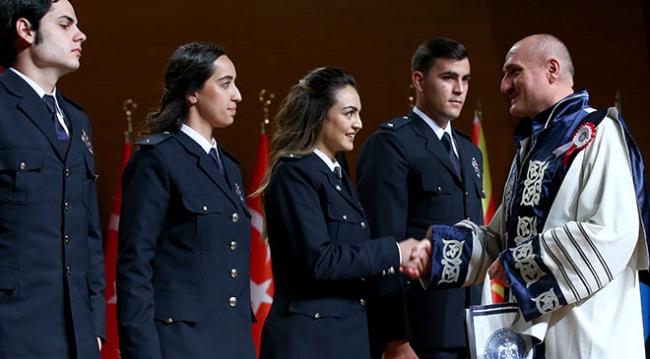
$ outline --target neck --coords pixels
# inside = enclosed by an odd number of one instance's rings
[[[59,70],[50,67],[40,68],[31,62],[21,61],[17,59],[12,66],[14,68],[29,78],[37,84],[47,93],[52,93],[59,78],[62,76]]]

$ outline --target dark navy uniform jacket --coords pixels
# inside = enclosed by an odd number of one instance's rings
[[[370,358],[366,308],[368,297],[366,276],[395,274],[400,264],[399,252],[395,238],[388,236],[372,240],[366,216],[346,174],[340,183],[334,173],[319,156],[313,153],[302,156],[285,156],[275,168],[265,200],[265,211],[269,243],[271,251],[275,290],[274,300],[263,329],[260,358],[299,359]]]
[[[44,102],[26,82],[11,70],[6,70],[0,77],[0,358],[99,358],[97,337],[105,337],[104,263],[95,182],[95,162],[92,150],[90,122],[75,103],[58,93],[56,99],[65,115],[70,135],[69,142],[57,141],[53,120]]]
[[[457,176],[443,144],[425,121],[412,111],[407,116],[396,118],[380,126],[380,130],[373,134],[363,146],[357,165],[357,179],[361,201],[368,214],[374,237],[391,235],[400,240],[411,237],[423,238],[430,225],[441,224],[452,225],[463,219],[469,219],[476,223],[483,223],[482,204],[483,193],[482,182],[483,169],[481,152],[464,134],[452,129],[461,165],[461,177]],[[424,291],[419,283],[406,280],[403,292],[399,281],[383,280],[379,291],[386,296],[380,305],[371,307],[371,333],[373,341],[382,342],[410,339],[412,345],[425,349],[467,347],[463,310],[471,303],[480,305],[480,286],[448,290]]]
[[[119,229],[119,252],[117,266],[117,303],[118,325],[122,359],[173,358],[256,358],[251,331],[252,318],[250,302],[250,213],[246,206],[241,177],[234,158],[220,148],[219,152],[226,175],[220,174],[215,163],[199,144],[182,131],[175,133],[161,133],[138,142],[140,148],[135,151],[125,169],[122,180],[123,195]]]

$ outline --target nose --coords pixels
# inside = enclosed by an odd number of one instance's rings
[[[458,79],[456,82],[456,84],[453,89],[454,93],[458,95],[464,93],[465,89],[463,79]]]
[[[504,94],[508,94],[509,93],[511,88],[512,88],[512,81],[506,76],[504,76],[501,82],[500,87],[500,92]]]
[[[77,34],[75,37],[76,41],[83,42],[87,40],[87,35],[83,32],[82,32],[80,28],[76,28],[78,29]]]
[[[233,90],[233,94],[232,101],[236,102],[240,102],[242,99],[241,93],[240,92],[237,86],[233,84],[232,88]]]
[[[357,115],[355,120],[352,125],[352,128],[358,131],[362,129],[363,127],[361,117],[358,115]]]

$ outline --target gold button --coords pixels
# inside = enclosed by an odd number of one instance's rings
[[[25,170],[26,166],[26,163],[25,162],[21,162],[19,166],[20,171],[21,170]]]
[[[232,221],[233,223],[237,223],[239,219],[239,215],[237,213],[233,213],[232,216]]]
[[[231,269],[230,274],[232,278],[236,278],[238,275],[238,270],[236,269]]]
[[[71,170],[68,168],[66,168],[64,172],[65,177],[68,178],[69,178],[71,174]]]
[[[360,304],[363,306],[367,305],[365,304],[367,303],[365,299],[360,299]]]
[[[65,239],[65,243],[68,244],[69,244],[70,238],[68,234],[65,234],[64,239]]]
[[[168,318],[164,321],[168,324],[170,324],[174,321],[173,320],[172,318]]]
[[[315,313],[314,316],[315,319],[319,319],[321,317],[320,313]]]
[[[231,241],[230,243],[230,247],[231,251],[235,251],[237,248],[237,242],[235,241]]]
[[[343,214],[345,215],[342,216],[343,220],[347,220],[347,215]]]
[[[69,211],[70,209],[70,205],[67,201],[66,203],[65,201],[64,206],[65,211]]]
[[[367,228],[367,224],[366,226],[365,222],[361,222],[361,224],[360,224],[362,229],[365,230]]]
[[[203,206],[202,209],[205,213],[206,212],[208,211],[208,207],[207,206]]]
[[[237,305],[237,301],[236,297],[230,297],[228,301],[228,303],[231,307],[235,307]]]

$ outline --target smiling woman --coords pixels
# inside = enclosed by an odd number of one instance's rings
[[[271,251],[275,290],[273,303],[263,328],[260,358],[370,358],[370,347],[366,309],[370,288],[366,278],[385,275],[395,275],[400,264],[420,268],[423,264],[399,253],[410,253],[411,248],[418,242],[412,238],[399,243],[391,236],[371,240],[368,221],[352,184],[335,159],[336,152],[353,150],[355,136],[362,127],[360,116],[361,105],[354,78],[342,68],[326,67],[311,71],[292,88],[276,117],[276,130],[271,141],[270,167],[260,191],[263,196],[267,234]]]

